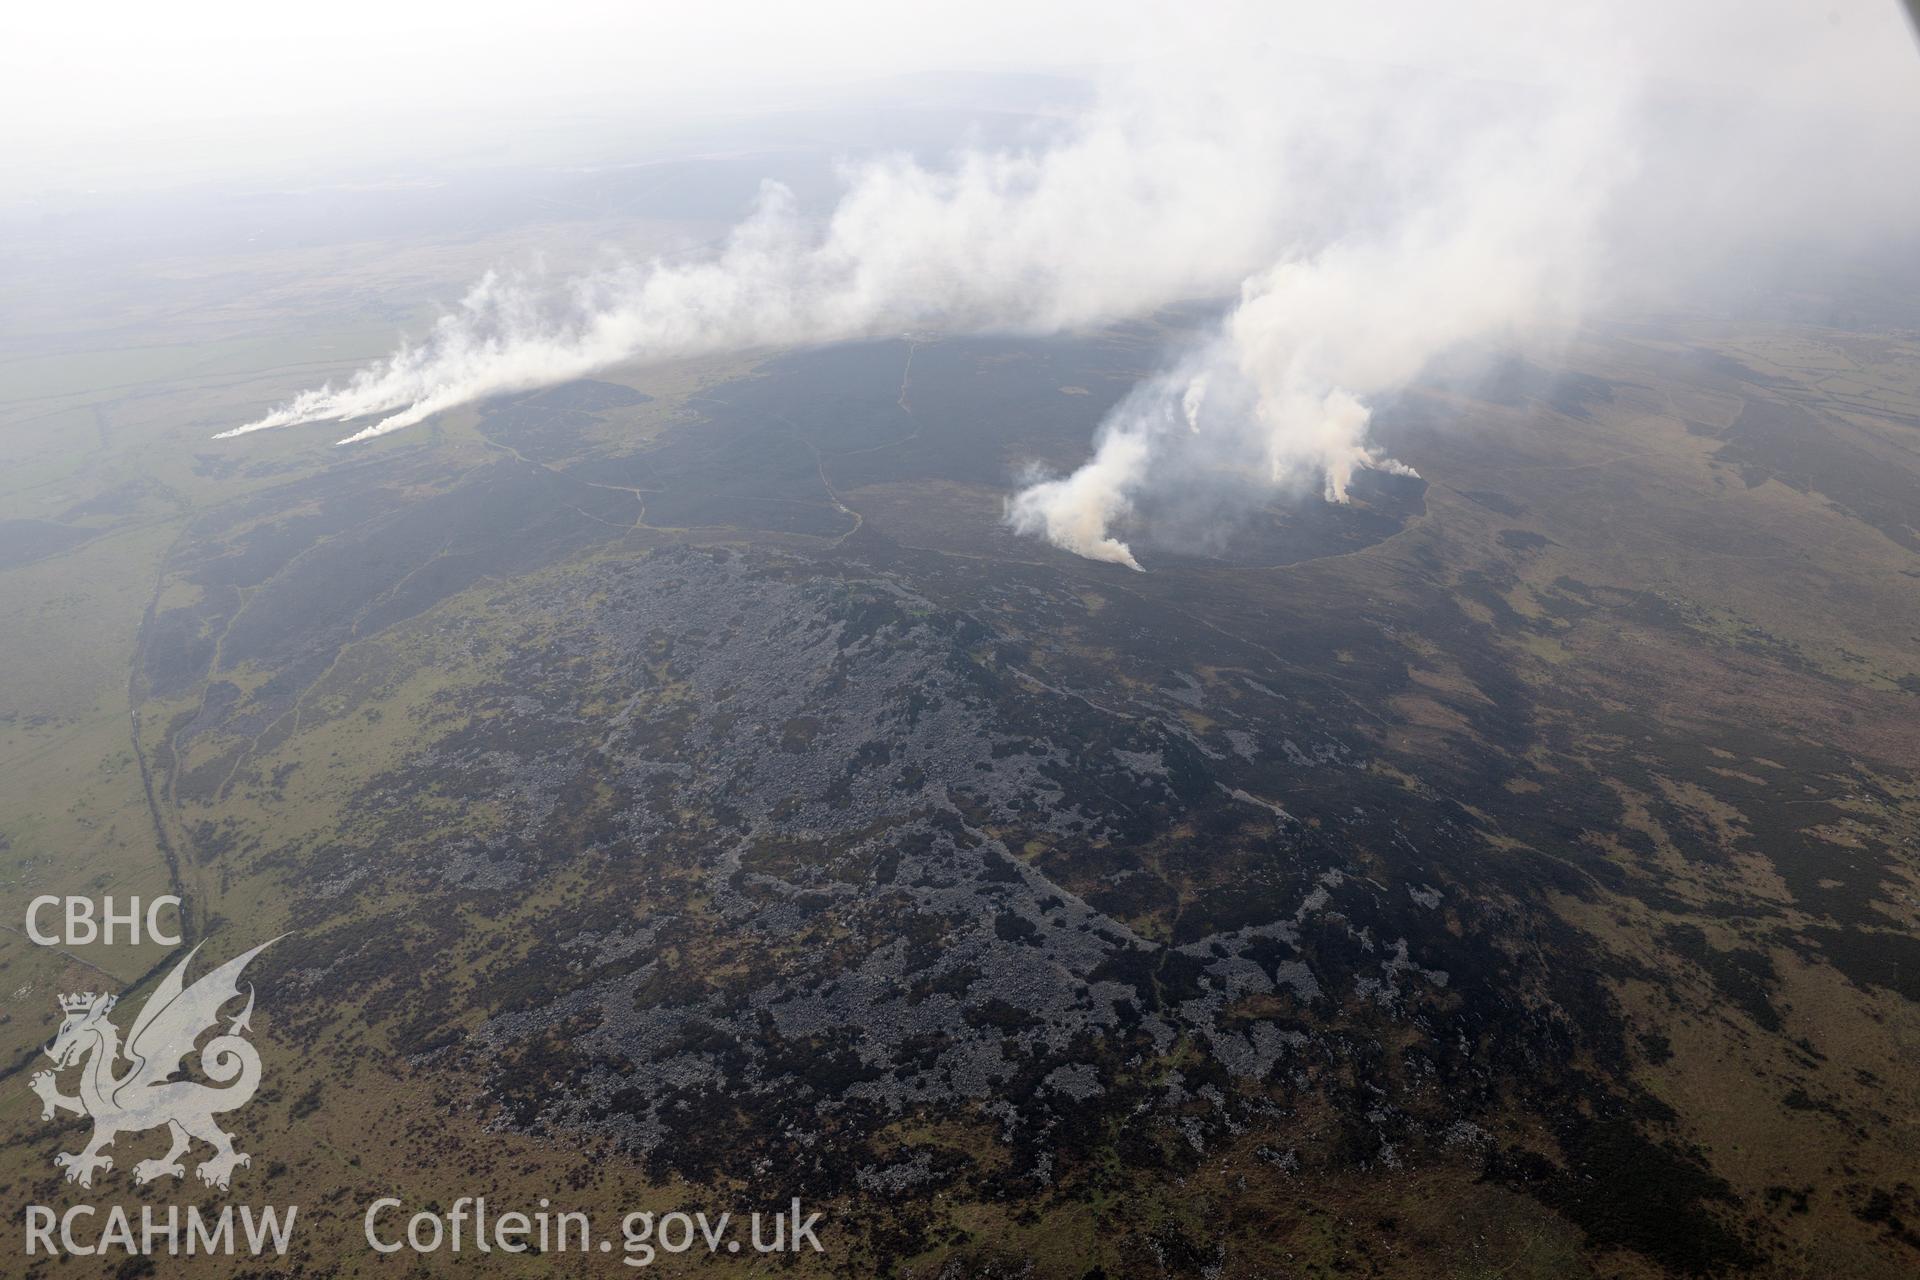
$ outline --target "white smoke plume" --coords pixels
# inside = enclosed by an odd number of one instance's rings
[[[662,361],[727,350],[837,342],[917,327],[1052,332],[1108,321],[1180,299],[1230,290],[1284,235],[1285,154],[1301,140],[1298,119],[1282,111],[1235,112],[1215,85],[1140,87],[1138,98],[1121,93],[1050,146],[1024,151],[965,151],[945,170],[894,158],[860,167],[824,228],[803,219],[786,189],[768,182],[757,207],[711,260],[684,263],[656,260],[547,288],[538,281],[488,274],[423,339],[356,373],[345,385],[313,389],[221,438],[295,424],[386,415],[341,443],[378,437],[483,396],[558,382],[628,360]],[[1275,161],[1248,169],[1256,156]]]
[[[1030,483],[1009,501],[1006,516],[1014,528],[1091,559],[1141,568],[1130,547],[1111,532],[1169,454],[1196,456],[1212,467],[1258,476],[1274,488],[1317,482],[1328,502],[1345,502],[1354,471],[1367,467],[1411,476],[1412,468],[1382,455],[1369,441],[1370,397],[1406,386],[1434,358],[1466,341],[1562,324],[1581,296],[1601,211],[1632,165],[1611,141],[1619,136],[1612,103],[1585,101],[1522,126],[1497,128],[1464,145],[1414,207],[1310,254],[1288,259],[1249,278],[1214,340],[1179,369],[1129,398],[1104,424],[1094,455],[1069,476]]]
[[[1155,54],[1106,87],[1093,111],[1023,150],[965,150],[940,167],[891,158],[850,169],[845,194],[824,222],[804,217],[784,188],[768,184],[758,207],[707,260],[637,264],[559,285],[489,273],[428,334],[340,384],[308,391],[225,436],[315,421],[377,419],[342,442],[368,440],[485,396],[562,381],[622,362],[669,360],[719,351],[833,343],[913,329],[1045,333],[1091,327],[1192,299],[1239,297],[1216,331],[1124,401],[1102,427],[1090,460],[1064,477],[1035,477],[1007,503],[1010,524],[1083,556],[1140,568],[1123,534],[1136,502],[1173,483],[1204,507],[1209,473],[1345,498],[1358,469],[1409,471],[1370,440],[1371,408],[1459,344],[1549,334],[1570,323],[1597,289],[1656,291],[1693,272],[1746,270],[1751,246],[1802,237],[1863,244],[1914,222],[1920,187],[1911,163],[1919,82],[1896,8],[1811,16],[1794,6],[1710,1],[1695,8],[1646,3],[1575,16],[1536,6],[1391,6],[1350,21],[1284,5],[1201,6],[1189,26],[1154,31]],[[1770,116],[1751,105],[1768,93],[1779,100]],[[1873,111],[1893,126],[1856,128]]]

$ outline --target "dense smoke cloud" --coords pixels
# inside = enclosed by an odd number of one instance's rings
[[[1631,168],[1632,158],[1617,148],[1613,104],[1585,99],[1523,125],[1481,129],[1477,138],[1455,142],[1456,152],[1414,200],[1370,228],[1357,229],[1317,252],[1290,258],[1245,280],[1240,300],[1204,349],[1128,398],[1104,423],[1094,456],[1066,478],[1035,480],[1009,501],[1012,526],[1085,557],[1141,567],[1111,529],[1176,454],[1183,485],[1206,469],[1252,475],[1279,489],[1316,483],[1328,502],[1346,502],[1353,473],[1362,467],[1413,475],[1411,467],[1382,455],[1369,440],[1370,398],[1403,387],[1434,358],[1463,342],[1559,325],[1581,296],[1601,211]]]
[[[1203,506],[1208,473],[1318,491],[1338,503],[1359,468],[1408,471],[1369,439],[1370,408],[1459,344],[1554,334],[1596,290],[1648,292],[1791,237],[1857,243],[1914,211],[1915,181],[1887,179],[1920,114],[1863,132],[1861,113],[1917,101],[1875,40],[1907,40],[1894,10],[1811,27],[1792,8],[1703,7],[1690,34],[1659,9],[1571,20],[1498,10],[1395,11],[1393,21],[1345,28],[1251,7],[1187,33],[1105,90],[1096,109],[1024,151],[965,151],[938,168],[894,158],[849,170],[845,195],[824,223],[805,218],[774,184],[716,255],[698,262],[648,262],[561,284],[489,274],[422,340],[334,385],[307,392],[228,435],[313,421],[377,418],[347,441],[369,440],[483,396],[566,380],[621,362],[668,360],[718,351],[829,343],[919,329],[1045,333],[1097,325],[1188,299],[1239,297],[1215,330],[1124,401],[1102,427],[1091,459],[1066,477],[1033,477],[1007,504],[1010,523],[1080,555],[1140,567],[1120,532],[1141,495],[1178,483]]]

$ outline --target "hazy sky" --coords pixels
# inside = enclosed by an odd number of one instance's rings
[[[183,177],[305,160],[332,165],[519,140],[592,118],[641,126],[677,118],[752,110],[795,89],[817,89],[860,78],[928,69],[1067,67],[1114,54],[1116,24],[1096,18],[1108,5],[977,0],[890,5],[814,0],[806,4],[647,4],[554,0],[537,3],[336,0],[320,6],[191,0],[171,4],[39,5],[13,9],[0,55],[0,160],[22,187],[95,185],[131,174]]]
[[[799,91],[819,91],[854,79],[926,71],[1067,70],[1206,55],[1221,42],[1387,63],[1418,63],[1517,78],[1568,74],[1567,40],[1590,42],[1593,65],[1603,75],[1626,40],[1637,73],[1740,91],[1896,111],[1920,61],[1900,29],[1895,0],[1757,4],[1699,0],[1597,4],[1589,20],[1560,6],[1512,3],[1312,5],[1055,0],[653,4],[571,0],[338,0],[322,5],[263,4],[253,0],[13,5],[0,49],[0,165],[14,199],[39,191],[175,183],[221,174],[328,172],[435,157],[459,159],[590,144],[595,128],[657,129],[685,116],[749,113]]]

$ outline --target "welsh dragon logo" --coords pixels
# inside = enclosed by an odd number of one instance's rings
[[[249,983],[245,1008],[199,1051],[199,1072],[223,1088],[174,1077],[202,1034],[217,1025],[221,1008],[239,996],[238,978],[247,964],[275,939],[258,946],[186,986],[185,975],[198,946],[164,979],[139,1012],[123,1047],[119,1030],[108,1016],[118,1002],[114,995],[87,993],[58,998],[66,1018],[46,1052],[57,1066],[33,1075],[30,1085],[43,1101],[42,1120],[53,1119],[60,1110],[91,1117],[95,1125],[92,1138],[81,1152],[56,1154],[53,1164],[66,1170],[67,1180],[90,1188],[95,1170],[112,1170],[112,1158],[101,1153],[119,1134],[166,1126],[172,1145],[163,1158],[138,1161],[132,1173],[141,1185],[163,1176],[185,1177],[181,1160],[196,1139],[213,1146],[215,1154],[197,1165],[195,1172],[203,1183],[225,1191],[236,1168],[251,1163],[251,1157],[234,1149],[234,1136],[222,1130],[213,1117],[238,1109],[254,1096],[262,1074],[258,1051],[244,1038],[255,1000]],[[83,1063],[77,1096],[59,1093],[56,1073]]]

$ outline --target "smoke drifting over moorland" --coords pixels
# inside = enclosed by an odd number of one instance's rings
[[[1608,145],[1610,118],[1603,105],[1554,112],[1542,123],[1486,130],[1403,206],[1315,251],[1290,257],[1244,281],[1240,298],[1211,341],[1172,372],[1136,392],[1104,423],[1094,456],[1067,478],[1034,480],[1008,503],[1010,523],[1077,554],[1140,568],[1130,548],[1110,531],[1139,493],[1165,471],[1178,474],[1195,503],[1218,502],[1223,494],[1191,491],[1208,471],[1254,475],[1279,488],[1315,483],[1328,501],[1344,503],[1353,472],[1363,467],[1411,474],[1407,465],[1385,457],[1369,442],[1370,399],[1409,383],[1431,359],[1462,342],[1563,323],[1582,290],[1598,212],[1631,166],[1631,158]]]
[[[339,384],[307,391],[225,436],[316,421],[375,419],[346,440],[370,440],[477,398],[575,378],[612,364],[865,338],[914,329],[1048,333],[1095,326],[1189,299],[1223,299],[1224,319],[1120,405],[1100,430],[1089,461],[1067,476],[1032,476],[1006,507],[1012,525],[1083,556],[1139,567],[1123,535],[1128,512],[1145,496],[1206,507],[1208,474],[1313,490],[1341,502],[1358,468],[1406,469],[1369,438],[1370,408],[1463,342],[1550,341],[1594,302],[1671,293],[1751,266],[1787,244],[1841,253],[1911,228],[1920,183],[1900,165],[1920,126],[1920,78],[1894,5],[1830,22],[1786,6],[1705,6],[1685,25],[1655,6],[1578,19],[1498,7],[1406,8],[1347,24],[1262,7],[1218,9],[1199,31],[1156,32],[1155,53],[1108,77],[1093,109],[1021,150],[963,150],[936,167],[896,157],[849,167],[844,194],[825,220],[806,217],[776,184],[709,258],[646,262],[566,281],[490,272],[429,333]]]

